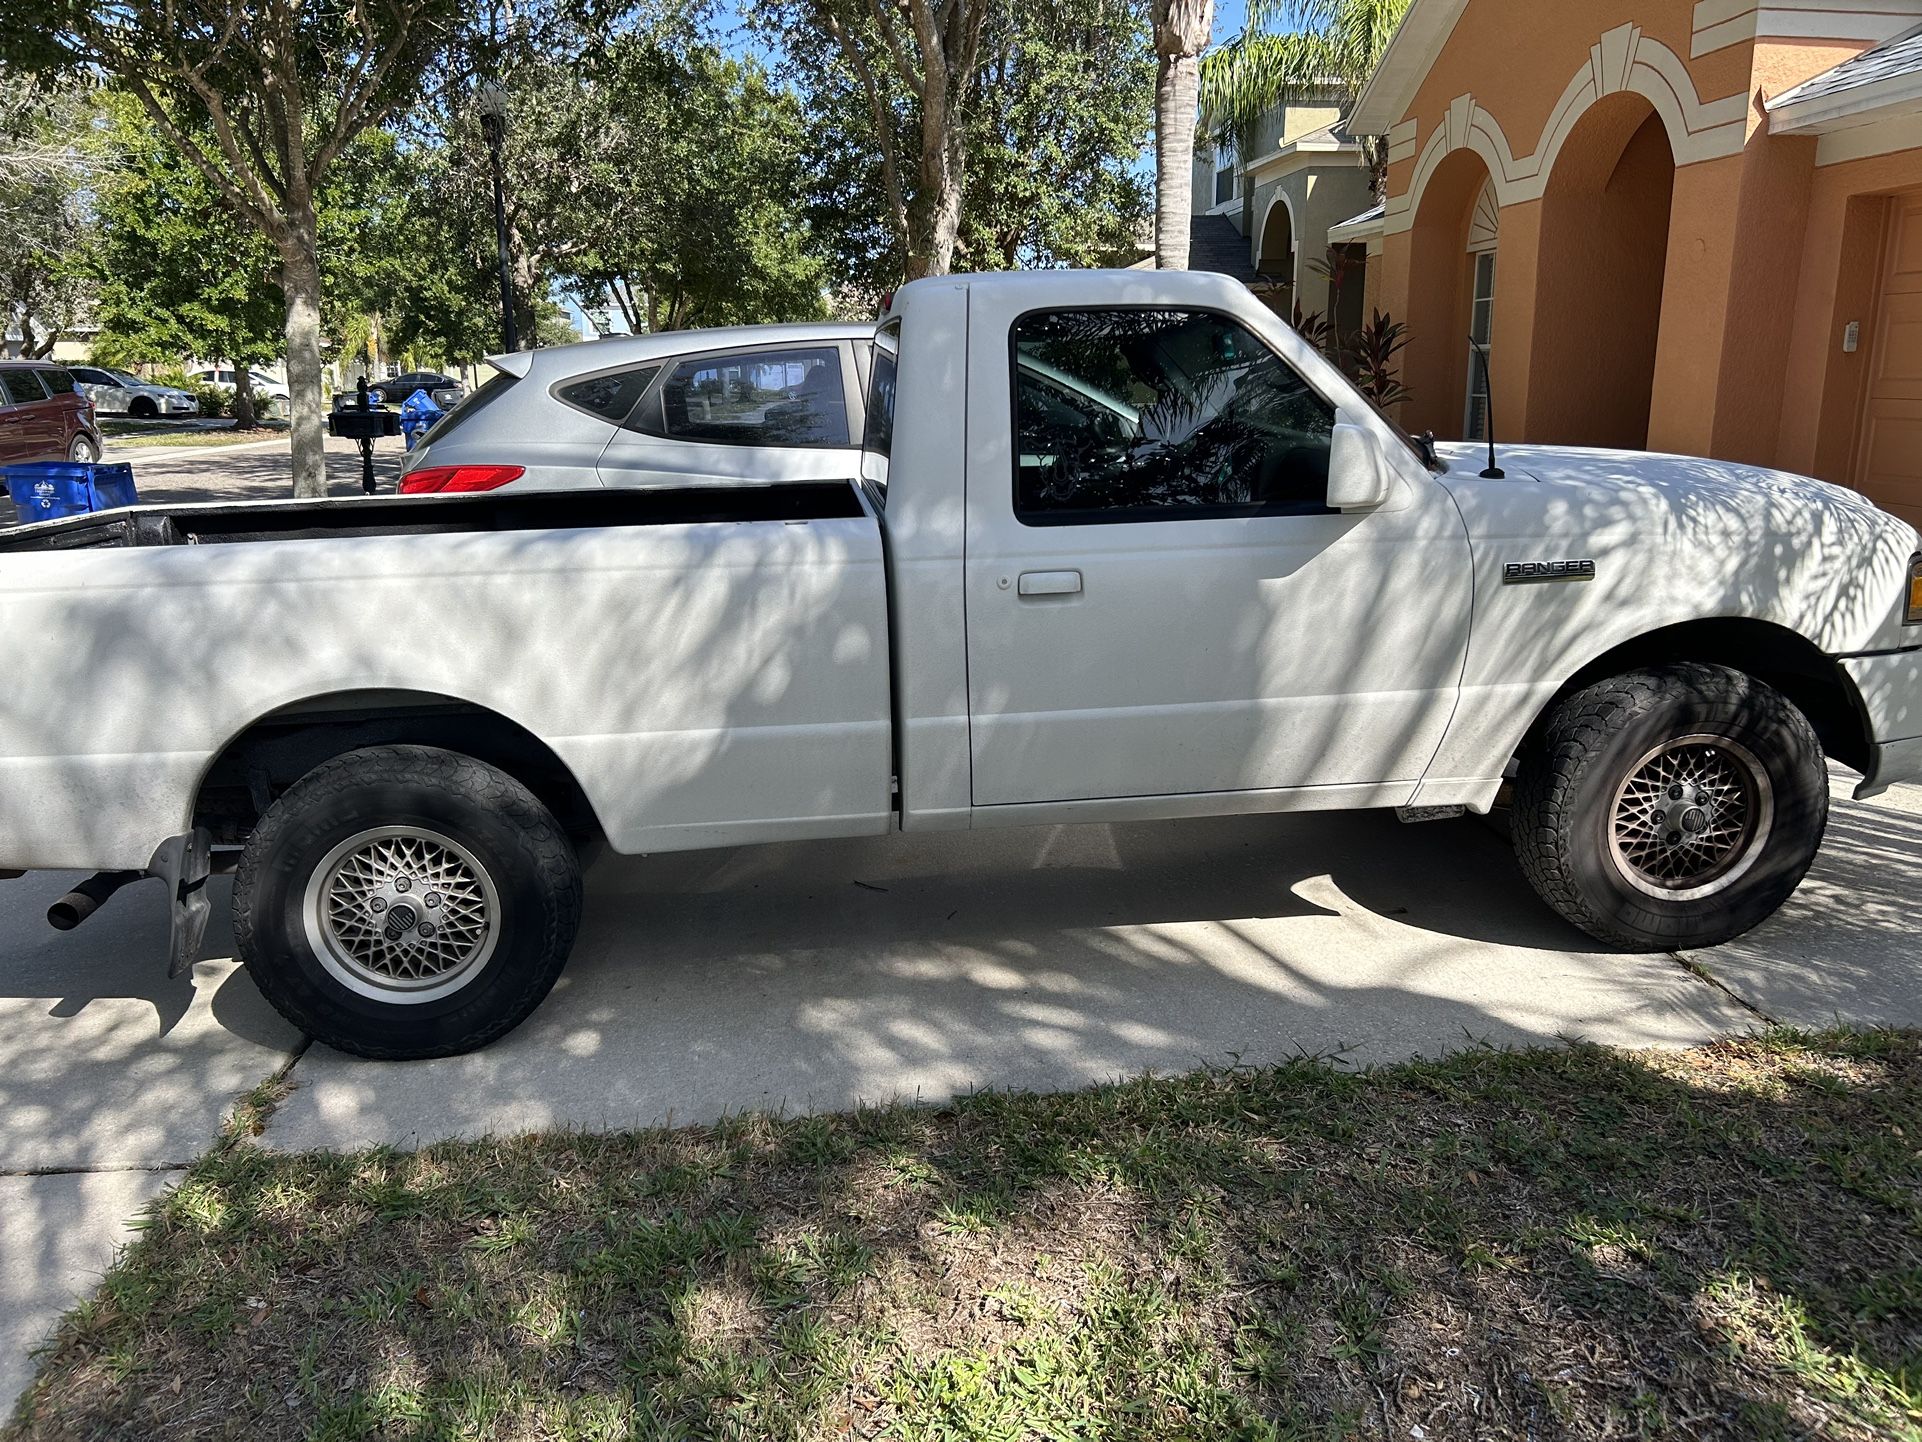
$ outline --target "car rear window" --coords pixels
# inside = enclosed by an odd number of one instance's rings
[[[45,400],[48,394],[31,371],[24,369],[0,369],[0,391],[8,403],[23,404]]]
[[[786,346],[752,351],[717,353],[681,361],[658,389],[659,411],[642,417],[641,429],[671,439],[719,444],[776,447],[844,447],[851,444],[839,349],[831,346]]]
[[[563,402],[617,425],[623,425],[661,366],[647,365],[637,368],[592,376],[566,382],[557,387],[554,393]]]
[[[452,410],[430,428],[422,438],[421,444],[441,440],[500,398],[518,379],[504,372],[497,373],[472,392]]]
[[[36,373],[51,395],[71,394],[75,393],[75,385],[72,375],[63,368],[39,368]]]

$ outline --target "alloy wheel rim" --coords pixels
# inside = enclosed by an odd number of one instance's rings
[[[388,826],[362,831],[338,843],[312,872],[304,898],[303,915],[308,942],[327,973],[356,993],[391,1003],[420,1004],[449,995],[467,984],[486,964],[497,945],[501,923],[499,894],[491,877],[472,852],[448,836],[422,827]]]
[[[1722,735],[1692,734],[1671,739],[1649,750],[1630,768],[1616,792],[1609,818],[1610,853],[1623,878],[1643,893],[1667,901],[1693,901],[1727,890],[1751,869],[1766,843],[1773,824],[1774,791],[1765,767],[1748,749]]]

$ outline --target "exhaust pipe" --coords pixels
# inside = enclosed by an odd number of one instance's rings
[[[56,901],[48,910],[47,920],[56,930],[71,931],[87,919],[121,888],[147,874],[137,870],[99,872]]]

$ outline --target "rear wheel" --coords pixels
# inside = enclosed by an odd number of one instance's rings
[[[265,997],[296,1026],[329,1045],[365,1056],[395,1059],[451,1055],[486,1045],[519,1024],[545,998],[571,951],[581,908],[580,864],[558,823],[521,783],[471,758],[432,748],[396,746],[357,751],[323,764],[283,795],[264,816],[243,853],[233,901],[239,952]]]
[[[1511,825],[1521,867],[1544,899],[1574,925],[1610,944],[1646,951],[1713,946],[1739,936],[1773,914],[1802,881],[1821,843],[1827,820],[1827,778],[1820,745],[1804,715],[1772,687],[1724,667],[1680,664],[1627,674],[1598,683],[1560,703],[1522,758]]]
[[[80,464],[88,464],[98,461],[100,457],[100,447],[87,433],[76,434],[70,443],[68,450],[68,461]]]

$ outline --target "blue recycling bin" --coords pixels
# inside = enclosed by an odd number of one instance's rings
[[[425,433],[445,414],[425,389],[417,389],[400,405],[401,425],[406,450],[411,452]]]
[[[21,523],[31,523],[138,504],[131,463],[31,462],[0,467],[0,472]]]

